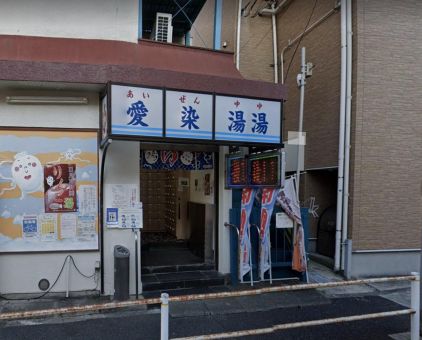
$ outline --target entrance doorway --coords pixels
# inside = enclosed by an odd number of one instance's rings
[[[215,207],[214,158],[214,153],[205,151],[149,150],[141,150],[140,189],[140,196],[143,204],[144,222],[144,227],[142,231],[142,268],[148,272],[156,271],[158,267],[169,267],[190,266],[194,268],[214,268],[215,258],[215,249],[214,245],[216,221]]]

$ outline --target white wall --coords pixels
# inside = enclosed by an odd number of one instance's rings
[[[113,141],[108,149],[106,157],[104,173],[104,184],[131,184],[135,185],[139,188],[139,155],[140,153],[139,142],[133,141]],[[133,230],[125,230],[107,229],[105,226],[104,231],[104,277],[105,295],[114,295],[114,260],[113,253],[115,245],[121,245],[129,249],[130,253],[130,294],[135,294],[135,245]],[[104,211],[107,207],[111,207],[111,201],[112,197],[106,193],[104,203]],[[140,273],[140,249],[138,249],[139,259],[139,292],[142,292],[141,278]]]
[[[214,190],[215,192],[214,183],[214,170],[195,170],[190,172],[190,192],[189,201],[193,202],[205,204],[214,204]],[[211,195],[205,195],[204,188],[204,178],[206,174],[210,174]],[[196,179],[199,185],[195,186],[195,181]]]
[[[94,92],[32,91],[22,91],[0,90],[0,126],[43,127],[72,128],[70,127],[81,128],[99,128],[99,94]],[[6,104],[6,96],[67,96],[88,97],[88,104],[78,105],[33,105],[11,104]]]
[[[50,253],[36,254],[32,253],[24,254],[0,254],[0,293],[4,294],[11,293],[40,293],[38,283],[41,278],[47,278],[51,285],[58,275],[67,254],[72,254],[77,265],[84,274],[92,275],[95,269],[95,263],[100,257],[98,251],[89,252]],[[0,90],[0,126],[15,126],[40,127],[87,128],[99,128],[99,117],[98,94],[81,92],[77,96],[87,96],[89,100],[89,105],[56,105],[52,106],[46,105],[9,105],[5,103],[5,96],[13,94],[26,95],[35,94],[35,92],[15,92]],[[69,289],[73,291],[89,290],[94,289],[96,285],[93,279],[87,279],[77,274],[73,268],[71,272]],[[60,279],[52,290],[54,292],[65,292],[67,284],[65,271]],[[52,95],[53,92],[42,92],[46,95]],[[69,95],[69,93],[61,93],[61,95]]]
[[[219,272],[224,273],[230,273],[230,231],[224,225],[225,222],[229,222],[229,211],[232,206],[232,191],[224,189],[225,183],[225,154],[228,154],[228,147],[220,147],[219,158],[219,179],[218,183],[219,187],[219,197],[218,204],[219,208],[218,210],[219,214],[218,219],[218,236],[219,262],[218,264]]]
[[[26,0],[1,0],[0,5],[0,34],[55,37],[118,40],[136,42],[138,37],[138,0],[64,0],[40,0],[36,1]]]

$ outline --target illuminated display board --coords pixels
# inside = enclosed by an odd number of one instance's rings
[[[277,151],[277,153],[265,154],[248,157],[248,185],[251,187],[280,187],[281,183],[280,175],[281,173],[281,162],[280,155]]]
[[[244,156],[234,155],[226,155],[226,179],[225,188],[242,188],[247,186],[247,160]]]
[[[226,155],[226,188],[263,187],[281,187],[283,184],[284,170],[282,153],[278,152],[269,152],[249,156],[233,155]]]

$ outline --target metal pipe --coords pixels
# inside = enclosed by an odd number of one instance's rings
[[[346,98],[345,121],[345,142],[344,165],[344,180],[343,199],[342,246],[342,254],[341,269],[344,269],[344,261],[346,253],[346,241],[348,237],[348,214],[349,192],[350,149],[351,147],[350,141],[351,127],[351,112],[352,90],[352,17],[351,0],[346,0],[346,33],[347,31],[346,42],[347,45],[346,50]]]
[[[240,63],[240,32],[241,26],[242,6],[242,0],[239,0],[237,27],[236,38],[236,67],[239,71]]]
[[[284,77],[284,53],[294,45],[302,36],[306,35],[316,27],[337,11],[340,6],[341,5],[336,5],[336,6],[324,15],[309,26],[308,27],[305,31],[300,34],[293,39],[289,39],[288,41],[288,45],[285,46],[281,51],[280,55],[281,73],[281,82],[283,85],[285,80]]]
[[[113,140],[109,139],[102,143],[101,142],[101,147],[103,147],[100,175],[100,203],[99,201],[100,209],[100,259],[101,281],[101,294],[104,294],[104,175],[105,161],[108,148]]]
[[[411,340],[420,340],[420,276],[418,272],[412,272],[411,274],[415,276],[415,280],[411,281],[411,308],[416,312],[411,315],[411,325],[410,334]]]
[[[267,8],[264,8],[258,11],[259,15],[264,15],[262,16],[271,15],[276,15],[293,0],[284,0],[275,8],[274,4],[273,3],[271,9]]]
[[[342,216],[343,216],[343,198],[344,176],[344,153],[345,131],[345,121],[346,109],[345,105],[346,99],[346,76],[347,78],[346,69],[347,56],[346,45],[346,0],[341,0],[341,74],[339,123],[339,134],[338,157],[338,172],[337,195],[336,229],[335,238],[335,245],[334,268],[335,272],[340,270],[341,254]]]
[[[277,56],[278,58],[277,45],[277,34],[276,17],[276,13],[272,14],[272,21],[273,41],[273,52],[274,72],[274,83],[278,83],[278,61]],[[273,11],[275,9],[275,5],[273,2],[272,7]]]
[[[277,331],[298,328],[324,325],[336,323],[340,323],[349,322],[372,319],[387,317],[406,315],[414,315],[414,309],[403,309],[392,311],[366,314],[343,317],[306,321],[275,325],[271,327],[264,328],[221,333],[205,335],[198,335],[191,337],[173,338],[173,340],[216,339],[240,337],[273,333]]]
[[[161,340],[168,340],[169,338],[169,295],[166,293],[162,293],[160,298],[161,302]]]
[[[66,259],[67,263],[66,280],[66,298],[69,298],[70,287],[70,283],[71,267],[71,260],[70,256],[67,256]]]
[[[204,294],[199,294],[184,296],[179,296],[169,297],[170,302],[192,301],[199,300],[246,296],[253,296],[268,293],[288,291],[338,287],[350,285],[370,284],[386,282],[409,281],[417,280],[416,276],[403,276],[363,279],[322,283],[315,283],[294,285],[270,287],[250,290]],[[41,310],[25,311],[5,313],[0,313],[0,320],[20,319],[27,318],[48,316],[60,314],[66,314],[104,310],[130,307],[144,305],[161,304],[161,298],[151,298],[153,299],[135,300],[80,306],[66,307]]]

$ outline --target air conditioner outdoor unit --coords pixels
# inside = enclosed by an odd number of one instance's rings
[[[172,25],[172,14],[162,13],[157,12],[159,13],[156,13],[156,20],[153,28],[152,35],[152,39],[156,41],[164,42],[168,42],[171,43],[172,41],[173,28]]]

